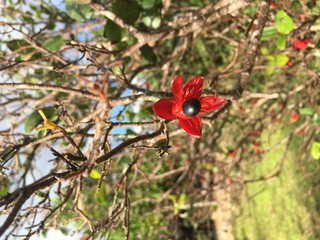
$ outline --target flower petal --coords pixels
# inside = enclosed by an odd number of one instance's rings
[[[197,76],[195,77],[189,81],[183,89],[184,95],[184,99],[186,100],[194,98],[200,98],[203,88],[203,77],[201,76]]]
[[[218,96],[205,96],[200,98],[201,105],[201,109],[200,113],[205,113],[216,110],[217,109],[221,107],[226,104],[226,99],[223,98]]]
[[[172,91],[175,97],[179,99],[182,99],[183,97],[183,80],[181,75],[178,75],[173,82],[172,87]]]
[[[201,131],[202,125],[200,115],[198,115],[194,117],[187,117],[179,118],[179,123],[182,128],[190,135],[194,137],[199,138],[201,137]]]
[[[173,98],[169,98],[165,99],[161,99],[158,101],[153,105],[153,109],[156,114],[162,118],[169,120],[177,118],[177,117],[173,110],[176,104],[175,99]]]

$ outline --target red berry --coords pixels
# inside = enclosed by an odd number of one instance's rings
[[[302,50],[307,48],[308,46],[308,41],[306,40],[295,40],[293,44],[293,48]]]
[[[293,112],[295,113],[292,113],[291,117],[290,121],[291,119],[291,122],[295,122],[299,120],[300,116],[298,112]]]

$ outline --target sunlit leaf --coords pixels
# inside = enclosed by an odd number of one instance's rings
[[[286,45],[286,36],[282,34],[280,34],[277,39],[276,44],[278,49],[280,50],[284,50]]]
[[[73,19],[79,22],[85,21],[85,20],[89,19],[92,15],[91,7],[90,6],[85,4],[78,0],[65,0],[66,9],[66,13]]]
[[[9,191],[9,184],[8,183],[4,186],[3,187],[3,183],[1,183],[0,188],[0,196],[2,196],[6,195]]]
[[[314,141],[311,146],[311,153],[312,157],[316,160],[319,160],[320,158],[320,142],[318,142]]]
[[[55,36],[57,37],[47,39],[43,44],[44,47],[48,50],[54,52],[59,50],[60,49],[64,42],[64,38],[61,36]]]
[[[269,50],[267,48],[263,47],[261,47],[260,50],[262,55],[268,55],[269,54]]]
[[[91,171],[89,176],[93,179],[95,179],[96,180],[101,178],[101,176],[100,171],[99,173],[96,169],[92,169],[92,171]]]
[[[142,0],[141,3],[141,5],[143,9],[150,9],[152,8],[157,4],[158,0]]]
[[[300,114],[303,115],[313,115],[314,111],[315,113],[314,109],[313,109],[309,107],[303,107],[305,108],[300,108],[299,111]]]
[[[275,66],[282,67],[280,66],[285,66],[289,60],[289,57],[284,54],[278,54],[280,55],[270,56],[266,56],[266,57],[268,60],[268,65],[272,67]]]
[[[261,39],[262,41],[271,39],[272,38],[276,36],[277,34],[277,28],[274,26],[267,26],[269,27],[265,27],[263,30],[262,36]]]
[[[287,13],[282,10],[281,10],[276,13],[276,26],[277,30],[279,33],[287,35],[288,34],[293,30],[294,26],[293,20],[291,18]]]

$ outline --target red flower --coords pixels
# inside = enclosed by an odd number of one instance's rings
[[[172,91],[174,95],[174,98],[169,98],[161,99],[154,104],[153,109],[156,114],[162,118],[169,120],[178,118],[180,126],[189,134],[194,137],[199,138],[201,137],[201,129],[202,125],[201,121],[200,114],[206,113],[217,109],[226,104],[226,100],[218,96],[201,96],[203,88],[203,76],[197,76],[190,80],[183,88],[183,83],[182,76],[178,75],[175,79],[172,85]]]
[[[293,46],[295,49],[299,49],[302,50],[307,48],[308,46],[308,42],[309,44],[308,40],[295,40],[293,44]]]

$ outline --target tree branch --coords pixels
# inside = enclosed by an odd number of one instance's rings
[[[261,36],[267,20],[270,3],[270,0],[263,0],[260,5],[258,11],[259,16],[258,21],[256,28],[253,32],[250,41],[249,48],[247,52],[246,58],[244,61],[242,71],[240,77],[240,78],[234,87],[233,91],[233,95],[236,99],[240,98],[248,83],[251,72],[254,65],[255,59],[259,48]]]

